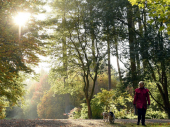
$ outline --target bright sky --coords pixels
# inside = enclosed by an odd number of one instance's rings
[[[35,73],[39,73],[42,69],[47,72],[49,72],[51,66],[50,62],[44,62],[46,61],[50,58],[41,56],[40,58],[42,62],[40,62],[38,66],[33,69],[37,72]]]
[[[41,70],[42,69],[47,72],[49,72],[51,65],[49,62],[40,62],[38,66],[33,69],[37,72],[35,73],[39,73]],[[112,56],[111,59],[111,63],[113,67],[114,67],[116,71],[118,71],[117,66],[117,61],[115,56]],[[48,60],[50,58],[46,57],[40,57],[42,61]],[[124,68],[124,65],[119,61],[120,68]]]

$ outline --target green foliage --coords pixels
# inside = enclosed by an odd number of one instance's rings
[[[168,94],[169,88],[169,83],[167,82],[169,73],[169,51],[169,36],[166,34],[170,34],[169,28],[170,30],[169,23],[170,16],[169,13],[169,4],[170,6],[169,0],[168,1],[162,0],[147,0],[147,2],[143,0],[128,0],[135,4],[139,6],[141,11],[143,10],[145,14],[145,18],[143,26],[139,26],[141,27],[141,32],[142,32],[140,41],[141,48],[139,48],[141,56],[140,63],[141,61],[143,62],[142,71],[141,71],[143,76],[142,79],[148,80],[154,84],[154,88],[152,88],[156,90],[152,90],[154,96],[157,101],[161,106],[161,111],[163,107],[165,111],[169,114],[169,119],[170,117],[170,113],[169,108],[170,110],[169,101],[169,92]],[[148,20],[150,24],[146,24]],[[144,39],[147,43],[143,42]],[[142,30],[144,26],[145,30]],[[138,77],[141,79],[141,76]]]
[[[101,88],[106,89],[108,89],[108,72],[106,71],[100,74],[100,72],[97,77],[98,77],[97,80],[97,86],[96,90],[97,92],[101,92]],[[115,75],[114,76],[115,72],[112,68],[111,71],[112,72],[111,75],[111,80],[112,78],[111,83],[111,88],[114,89],[118,83],[120,81],[118,81],[116,76]],[[100,71],[102,71],[101,69]]]
[[[71,110],[69,114],[69,118],[71,119],[74,118],[72,119],[77,119],[81,117],[81,109],[76,107],[75,108]]]
[[[152,19],[156,19],[159,22],[161,22],[165,24],[167,24],[169,23],[170,15],[169,16],[170,11],[169,4],[170,6],[170,2],[169,0],[127,0],[130,1],[132,5],[137,5],[142,8],[146,8],[146,6],[149,10],[149,17],[150,15],[152,21]],[[161,31],[165,29],[169,32],[167,33],[170,34],[170,29],[169,25],[166,26],[168,27],[162,27],[158,30]],[[147,1],[147,3],[145,2]],[[152,22],[151,20],[150,22]]]
[[[153,99],[150,94],[150,98],[151,102],[150,108],[154,111],[164,111],[162,107],[156,102],[157,100],[159,103],[163,104],[163,99],[162,101],[161,96],[158,89],[156,85],[157,84],[149,81],[145,81],[146,85],[145,87],[148,88],[154,98],[154,99]],[[156,101],[154,100],[155,99],[156,99]]]
[[[83,81],[82,76],[77,74],[75,70],[75,73],[74,73],[69,74],[68,72],[68,76],[67,80],[63,81],[65,80],[62,78],[65,78],[61,76],[59,72],[55,70],[51,70],[50,73],[50,77],[49,81],[52,87],[52,88],[56,94],[65,94],[70,93],[72,95],[81,93],[82,95],[83,85]]]
[[[167,114],[163,111],[155,111],[151,108],[150,107],[147,111],[146,116],[146,118],[151,119],[167,119],[168,118]]]
[[[1,86],[3,83],[0,85],[1,98],[0,96],[0,105],[1,109],[0,107],[1,118],[4,118],[5,116],[6,107],[12,107],[16,105],[17,105],[18,102],[23,102],[23,95],[25,94],[24,85],[22,82],[23,82],[24,77],[20,72],[20,78],[19,76],[13,79],[14,80],[9,83],[11,84],[7,84],[4,86],[3,87]]]
[[[123,93],[122,91],[126,91],[126,86],[132,81],[131,76],[132,70],[128,69],[130,68],[129,59],[130,57],[137,61],[134,65],[138,65],[138,77],[134,80],[145,79],[153,80],[153,76],[155,73],[155,82],[161,83],[162,76],[168,77],[168,84],[162,84],[162,87],[167,85],[167,88],[170,94],[169,81],[169,42],[168,37],[163,30],[166,28],[169,29],[169,1],[160,0],[162,1],[152,0],[148,1],[147,6],[144,7],[143,0],[138,0],[140,6],[144,8],[136,12],[137,7],[131,8],[133,11],[131,16],[133,21],[128,23],[134,24],[134,29],[133,37],[135,40],[133,45],[135,50],[129,50],[129,45],[128,45],[122,41],[132,35],[127,32],[128,27],[126,22],[127,20],[126,11],[129,10],[129,4],[125,1],[109,1],[105,0],[85,1],[59,1],[57,0],[52,3],[54,13],[49,16],[49,20],[41,22],[36,22],[33,16],[30,22],[24,27],[22,27],[22,33],[20,43],[18,37],[18,25],[13,24],[12,19],[15,15],[16,11],[25,9],[35,14],[42,4],[41,1],[33,0],[28,1],[20,0],[13,1],[4,1],[0,3],[0,32],[0,52],[0,91],[2,95],[0,99],[1,112],[3,112],[2,119],[4,116],[5,107],[9,105],[12,106],[18,102],[20,97],[24,94],[23,85],[18,72],[31,72],[30,65],[33,64],[37,64],[39,60],[37,56],[39,54],[44,55],[44,47],[48,47],[48,50],[51,55],[53,63],[53,69],[50,75],[50,83],[55,93],[58,98],[52,97],[51,91],[47,92],[49,89],[49,85],[46,89],[47,80],[45,83],[35,83],[30,89],[29,100],[25,103],[29,105],[24,108],[25,115],[32,111],[36,111],[38,102],[43,111],[41,112],[39,109],[39,113],[42,118],[48,118],[57,117],[52,113],[56,109],[51,101],[61,101],[64,94],[70,93],[75,106],[79,106],[83,101],[84,96],[83,89],[87,94],[86,98],[92,99],[91,106],[92,108],[93,118],[100,118],[100,112],[107,110],[115,111],[116,117],[120,118],[133,117],[131,107],[132,97],[127,92]],[[107,62],[107,48],[105,42],[109,40],[112,44],[116,44],[113,40],[116,36],[118,40],[117,45],[124,50],[118,55],[120,60],[124,61],[128,60],[125,64],[128,70],[125,80],[126,84],[120,84],[121,89],[117,89],[112,91],[101,90],[101,93],[97,94],[101,88],[107,89],[108,82],[106,73],[98,74],[104,70],[99,70],[99,66],[103,59]],[[163,104],[163,101],[155,84],[154,83],[153,88],[149,86],[155,97]],[[87,106],[83,103],[81,117],[86,119],[87,110]],[[42,103],[46,102],[52,105],[46,113]],[[150,14],[150,26],[144,20],[148,10]],[[45,29],[49,28],[49,26],[55,31],[54,35],[48,35]],[[160,107],[153,101],[151,108],[157,111]],[[114,89],[117,84],[116,78],[112,77],[112,86]],[[97,86],[95,89],[97,95],[93,99],[93,85]],[[47,40],[52,43],[51,46],[47,44]],[[140,29],[135,28],[139,24]],[[139,61],[136,60],[139,53]],[[60,115],[64,112],[64,105],[62,111]],[[75,117],[79,117],[79,111]],[[109,46],[112,50],[113,45]],[[62,107],[59,104],[57,108]],[[132,2],[136,2],[136,0],[132,0]],[[39,30],[41,34],[37,34]],[[37,113],[33,114],[37,117]],[[97,79],[94,78],[98,75]]]
[[[94,95],[94,99],[92,99],[92,105],[95,101],[98,105],[100,105],[104,111],[106,110],[107,112],[110,108],[112,103],[114,103],[112,99],[112,98],[115,94],[113,90],[109,91],[104,89],[101,89],[101,92],[97,93],[97,95]]]
[[[101,119],[102,117],[101,113],[103,112],[103,108],[102,107],[98,105],[93,104],[91,105],[92,111],[92,118],[95,119]]]
[[[82,106],[81,111],[81,117],[79,118],[84,119],[88,119],[88,108],[86,103],[82,103],[81,106]]]
[[[106,57],[107,52],[105,49],[105,45],[100,37],[103,33],[100,32],[101,27],[97,15],[98,10],[95,11],[96,7],[96,1],[75,1],[70,1],[72,2],[64,1],[54,1],[52,4],[54,9],[57,13],[53,14],[54,19],[50,19],[51,27],[55,23],[57,27],[54,31],[54,35],[53,42],[55,42],[54,47],[51,54],[53,54],[53,61],[57,62],[54,67],[56,70],[60,70],[60,75],[67,77],[66,73],[67,74],[76,73],[76,75],[80,75],[83,79],[82,86],[85,97],[88,101],[87,102],[89,108],[90,102],[94,94],[94,90],[97,78],[97,75],[99,71],[99,66],[102,59]],[[89,119],[91,116],[91,111],[89,111]],[[91,110],[90,108],[87,110]]]
[[[93,119],[97,119],[102,118],[101,112],[102,114],[103,111],[103,104],[102,106],[99,102],[100,100],[99,99],[95,97],[96,95],[94,97],[91,102],[92,113],[92,117]],[[105,106],[104,105],[104,107],[105,107]]]
[[[103,89],[102,92],[95,95],[94,99],[92,99],[92,102],[91,107],[92,105],[93,118],[101,118],[101,113],[106,110],[105,109],[108,105],[109,109],[109,110],[106,111],[113,111],[117,119],[133,119],[138,117],[134,115],[134,110],[132,104],[132,100],[133,100],[132,96],[131,96],[126,92],[121,94],[121,97],[119,92],[116,93],[113,89],[113,91],[108,91]],[[151,108],[147,109],[146,118],[155,119],[163,119],[167,118],[167,114],[164,112],[160,111],[159,112],[157,108],[157,111],[156,111]]]
[[[102,112],[107,111],[109,112],[110,111],[114,112],[116,118],[136,118],[132,110],[134,109],[129,107],[132,107],[127,104],[130,103],[132,104],[132,97],[128,94],[126,92],[121,95],[123,96],[119,96],[119,94],[116,94],[115,90],[108,91],[104,89],[101,89],[101,93],[100,91],[97,95],[95,95],[91,102],[92,116],[93,119],[98,119],[102,118]],[[88,109],[86,103],[82,103],[81,113],[81,117],[79,118],[83,118],[86,119],[87,117]]]
[[[6,118],[4,117],[6,116],[5,113],[6,108],[4,108],[8,106],[8,103],[6,102],[4,97],[0,97],[0,119]]]
[[[127,109],[121,109],[120,111],[116,110],[115,111],[115,117],[119,119],[126,119],[127,117]]]

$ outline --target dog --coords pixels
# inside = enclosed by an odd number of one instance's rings
[[[106,122],[114,123],[115,119],[115,116],[113,112],[104,112],[102,113],[103,117],[103,121]]]

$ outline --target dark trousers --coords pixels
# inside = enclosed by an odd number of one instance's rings
[[[145,119],[146,109],[142,108],[143,109],[138,109],[138,123],[140,123],[140,120],[143,120],[141,121],[143,125],[144,123],[145,125]],[[141,118],[142,118],[143,119],[141,119]]]

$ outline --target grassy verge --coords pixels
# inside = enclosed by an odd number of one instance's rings
[[[109,127],[145,127],[141,125],[137,125],[134,123],[120,123],[108,124],[108,122],[106,126]],[[170,123],[146,123],[146,126],[149,127],[170,127]]]

